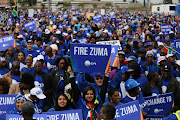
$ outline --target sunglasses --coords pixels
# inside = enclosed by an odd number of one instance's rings
[[[103,80],[103,77],[99,78],[95,78],[96,80],[100,80],[98,79]]]
[[[146,56],[149,58],[153,58],[153,56]]]

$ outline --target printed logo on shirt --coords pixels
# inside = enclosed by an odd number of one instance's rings
[[[12,84],[18,84],[20,82],[18,82],[14,79],[12,79]]]
[[[39,81],[34,81],[35,86],[40,87],[40,88],[44,87],[44,84],[42,83],[37,82]]]
[[[0,74],[0,78],[3,78],[3,75]]]
[[[48,61],[47,66],[48,69],[54,68],[57,66],[55,65],[51,65]]]

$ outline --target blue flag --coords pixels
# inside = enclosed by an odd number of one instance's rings
[[[70,52],[71,56],[71,64],[74,71],[75,72],[82,72],[91,73],[96,72],[103,73],[107,72],[110,65],[110,59],[111,49],[111,45],[105,45],[81,44],[71,44],[71,48]]]
[[[16,94],[12,95],[8,95],[7,94],[3,95],[0,95],[0,101],[1,99],[0,104],[0,119],[5,119],[5,114],[7,113],[15,107],[14,101],[16,96],[18,96]]]
[[[38,37],[42,37],[42,31],[38,30],[37,29],[36,34]]]
[[[6,120],[22,120],[23,117],[21,116],[23,115],[11,114],[6,114]],[[47,114],[34,114],[33,117],[33,119],[38,120],[47,120]]]
[[[140,109],[139,105],[139,102],[137,100],[132,102],[131,102],[115,107],[116,108],[116,112],[115,119],[118,120],[143,120],[143,116],[142,118]]]
[[[162,94],[158,96],[146,97],[144,98],[146,101],[148,108],[147,115],[152,117],[153,116],[158,116],[156,115],[163,117],[173,106],[174,97],[173,99],[173,93],[168,93],[166,94]]]
[[[111,15],[111,20],[112,22],[116,22],[116,16],[114,14],[112,17]]]
[[[111,48],[111,57],[110,66],[117,66],[117,60],[116,55],[118,55],[118,46],[116,45],[112,45]]]
[[[97,15],[93,17],[94,22],[101,22],[102,21],[101,17],[103,16],[101,15]]]
[[[45,112],[46,115],[47,113],[47,119],[50,120],[66,120],[67,119],[68,120],[69,117],[71,120],[82,120],[82,110],[80,109],[75,109],[77,110],[73,110],[59,111],[49,112]]]
[[[161,27],[161,32],[165,35],[169,35],[169,33],[171,30],[171,25],[163,25],[159,26]]]
[[[24,24],[24,28],[28,31],[31,31],[36,30],[36,23],[33,19],[33,21],[31,21],[27,23]]]
[[[14,36],[13,35],[9,35],[7,36],[1,37],[0,40],[0,51],[2,51],[6,49],[8,49],[9,46],[11,46],[15,47],[15,43]]]
[[[103,19],[103,21],[109,20],[109,17],[108,16],[104,16]]]

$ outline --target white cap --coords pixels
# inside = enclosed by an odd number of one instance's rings
[[[56,31],[56,34],[61,34],[61,31],[57,30],[59,31]]]
[[[151,24],[149,24],[149,26],[154,26]]]
[[[68,34],[67,33],[63,33],[63,36],[67,36]]]
[[[46,97],[43,93],[43,92],[39,87],[35,87],[31,89],[30,92],[31,95],[35,95],[37,98],[41,99],[45,99]]]
[[[56,50],[57,51],[58,50],[58,46],[55,44],[50,45],[51,48]]]
[[[169,34],[174,34],[174,32],[172,31],[170,31]]]
[[[108,30],[107,29],[102,32],[107,33],[108,33]]]
[[[18,38],[23,38],[23,35],[19,35],[19,36],[16,37]]]
[[[163,35],[162,31],[161,33],[160,31],[159,35]]]
[[[170,56],[174,56],[174,54],[168,54],[167,53],[166,58],[172,57]]]
[[[0,57],[0,61],[5,61],[5,57]]]
[[[44,56],[42,55],[38,55],[37,58],[37,60],[44,60]]]
[[[67,31],[71,30],[71,28],[68,28]]]
[[[151,30],[154,30],[154,28],[151,28]]]
[[[20,25],[18,24],[20,23],[16,23],[16,26]]]
[[[160,62],[167,59],[166,58],[165,56],[159,56],[158,59],[157,64],[159,65]]]
[[[45,29],[45,34],[49,34],[50,32],[50,30],[49,29]]]
[[[164,45],[163,42],[158,42],[158,46],[162,45],[163,46]]]

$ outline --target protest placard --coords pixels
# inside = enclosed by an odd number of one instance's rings
[[[143,120],[143,117],[140,110],[139,103],[137,100],[132,102],[131,102],[115,107],[116,108],[116,112],[115,119],[118,120]]]
[[[171,30],[171,25],[161,25],[160,28],[161,28],[161,32],[165,35],[169,35],[169,33]]]
[[[102,20],[102,15],[95,15],[97,16],[93,16],[94,23],[95,22],[101,22]]]
[[[120,44],[119,40],[112,40],[110,41],[100,41],[95,43],[97,44],[110,45],[118,45],[118,50],[122,50],[121,44]]]
[[[116,45],[112,45],[111,48],[111,57],[110,66],[117,67],[117,59],[116,55],[118,55],[118,46]]]
[[[176,40],[175,39],[174,43],[176,55],[177,59],[180,60],[180,39]]]
[[[31,31],[36,30],[36,23],[33,19],[33,21],[31,21],[27,23],[24,24],[24,28],[28,31]]]
[[[42,37],[42,31],[41,30],[37,30],[36,33],[36,34],[38,37]]]
[[[5,95],[0,95],[0,118],[5,119],[5,114],[7,113],[15,107],[14,101],[16,96],[16,94],[12,95],[11,95],[3,94]]]
[[[163,116],[155,115],[154,116],[148,115],[146,119],[144,120],[162,120]]]
[[[89,16],[94,16],[96,14],[92,13],[86,13],[87,18]]]
[[[144,100],[145,98],[148,108],[147,115],[150,116],[156,116],[158,115],[163,117],[173,106],[173,102],[174,98],[173,97],[173,93],[168,93],[166,94],[162,94],[158,96],[145,97]]]
[[[82,110],[80,109],[75,109],[77,110],[73,110],[61,111],[48,112],[44,113],[47,114],[47,120],[82,120]]]
[[[101,9],[101,15],[104,15],[105,13],[105,9]]]
[[[71,44],[71,48],[70,52],[71,56],[71,64],[74,72],[82,72],[91,73],[96,72],[103,73],[107,72],[110,65],[110,59],[111,49],[111,45],[105,45],[81,44]]]
[[[6,49],[8,49],[9,46],[11,46],[15,47],[15,43],[14,36],[13,35],[9,35],[7,36],[1,37],[0,40],[0,51],[2,51]]]
[[[34,16],[34,10],[32,9],[28,9],[28,17],[30,17],[30,18]]]
[[[8,24],[7,23],[11,14],[8,12],[0,10],[0,25],[4,26]]]
[[[6,120],[24,120],[22,116],[23,115],[11,114],[6,114]],[[33,119],[38,120],[47,120],[47,114],[34,114],[33,117]]]

